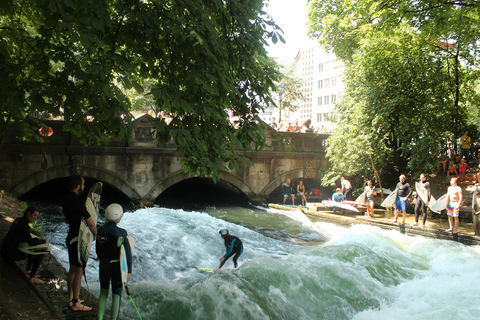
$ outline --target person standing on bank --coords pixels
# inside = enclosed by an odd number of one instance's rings
[[[469,160],[469,153],[470,149],[471,139],[468,134],[468,131],[465,131],[464,135],[460,138],[461,142],[461,151],[460,158],[465,158],[465,159],[468,164]]]
[[[68,182],[68,193],[63,200],[62,207],[63,212],[69,225],[69,229],[66,240],[70,267],[67,275],[67,279],[69,302],[68,304],[72,311],[92,311],[91,307],[85,306],[79,298],[83,273],[82,265],[78,260],[78,240],[79,230],[82,218],[84,219],[95,238],[97,233],[95,223],[86,209],[85,200],[79,196],[84,193],[85,182],[82,176],[71,176]]]
[[[373,184],[372,180],[367,180],[367,184],[364,188],[365,196],[365,205],[367,210],[365,214],[365,216],[374,217],[374,198],[377,194],[377,193]]]
[[[412,191],[410,186],[406,181],[406,177],[403,173],[399,178],[400,182],[399,182],[396,187],[398,190],[397,196],[395,204],[395,219],[391,222],[393,223],[397,223],[399,212],[402,211],[403,213],[403,219],[401,225],[405,224],[407,205],[407,200]]]
[[[342,176],[341,177],[341,191],[344,196],[344,200],[351,200],[351,194],[353,189],[350,181],[344,178],[346,177]]]
[[[423,216],[422,228],[425,227],[426,222],[427,218],[427,206],[429,205],[431,197],[431,188],[430,183],[427,179],[426,175],[423,172],[420,176],[420,183],[424,186],[428,193],[427,200],[428,198],[428,200],[425,204],[418,194],[416,195],[415,210],[414,208],[415,214],[415,222],[412,226],[418,226],[419,212],[421,206],[422,210]]]
[[[14,220],[2,244],[1,251],[1,255],[6,262],[9,263],[27,258],[26,273],[32,283],[37,284],[42,284],[46,283],[37,277],[37,272],[43,258],[44,254],[32,255],[23,253],[18,248],[21,242],[26,242],[31,246],[42,244],[46,244],[50,243],[46,239],[34,238],[31,235],[31,228],[29,224],[36,220],[39,212],[37,208],[33,206],[29,206],[24,212],[23,216]]]
[[[454,234],[458,233],[459,220],[460,206],[463,199],[462,188],[457,185],[458,179],[456,178],[452,178],[450,184],[452,185],[448,189],[449,201],[447,207],[447,214],[449,221],[450,228],[446,231]]]
[[[237,265],[237,260],[243,252],[243,245],[241,240],[237,237],[229,234],[228,229],[221,229],[219,232],[224,241],[225,246],[226,250],[226,254],[220,259],[220,264],[218,268],[214,270],[214,272],[222,268],[226,261],[232,256],[233,256],[234,267],[237,268],[238,264]]]
[[[113,203],[108,206],[105,211],[105,217],[108,222],[98,230],[96,245],[96,250],[99,260],[99,276],[101,289],[98,304],[99,311],[98,316],[99,320],[103,320],[105,312],[107,300],[109,293],[110,281],[112,284],[112,296],[111,319],[118,319],[120,308],[121,296],[123,289],[119,258],[122,243],[124,246],[127,259],[128,271],[127,281],[130,279],[132,270],[132,262],[131,247],[127,237],[127,231],[117,226],[123,216],[123,209],[120,204]]]

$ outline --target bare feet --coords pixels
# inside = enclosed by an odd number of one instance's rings
[[[403,220],[401,224],[400,222],[400,225],[405,225],[405,220]]]
[[[398,223],[397,220],[392,220],[391,223]]]
[[[448,232],[453,232],[453,227],[451,227],[447,230],[444,231]]]
[[[31,283],[36,284],[43,284],[46,282],[42,280],[37,277],[30,277],[30,279]]]
[[[414,222],[416,223],[412,224],[412,226],[419,226],[418,222]]]

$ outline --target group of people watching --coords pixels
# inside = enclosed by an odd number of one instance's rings
[[[299,125],[298,121],[291,122],[287,122],[283,121],[278,124],[275,117],[273,117],[271,122],[268,125],[273,129],[277,131],[286,132],[295,132],[325,134],[330,133],[330,131],[327,127],[323,125],[317,126],[311,126],[311,120],[306,120],[303,124]]]

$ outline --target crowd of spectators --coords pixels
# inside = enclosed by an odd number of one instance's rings
[[[290,122],[292,121],[282,121],[279,123],[276,122],[276,118],[274,116],[271,121],[268,125],[273,129],[277,131],[284,132],[294,132],[309,133],[326,134],[330,133],[331,130],[324,125],[314,126],[311,125],[311,120],[309,119],[303,123],[299,125],[298,121]]]

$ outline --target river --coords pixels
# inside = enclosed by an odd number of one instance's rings
[[[131,296],[144,319],[259,319],[292,319],[475,319],[480,313],[480,248],[448,241],[406,236],[396,231],[389,231],[370,226],[358,225],[346,228],[323,222],[312,222],[300,212],[292,212],[234,207],[216,208],[192,212],[157,207],[126,212],[119,226],[126,229],[136,240],[134,251],[134,271],[129,285]],[[67,228],[63,214],[50,214],[41,215],[43,222],[42,230],[52,243],[55,256],[66,268],[68,263],[67,254],[64,244]],[[218,230],[228,228],[231,234],[238,236],[244,242],[244,253],[239,259],[239,267],[235,270],[230,258],[220,272],[210,274],[199,272],[195,266],[216,268],[225,250]],[[93,252],[87,269],[88,289],[98,296],[98,263]],[[121,319],[139,319],[132,302],[124,294],[122,300]]]

